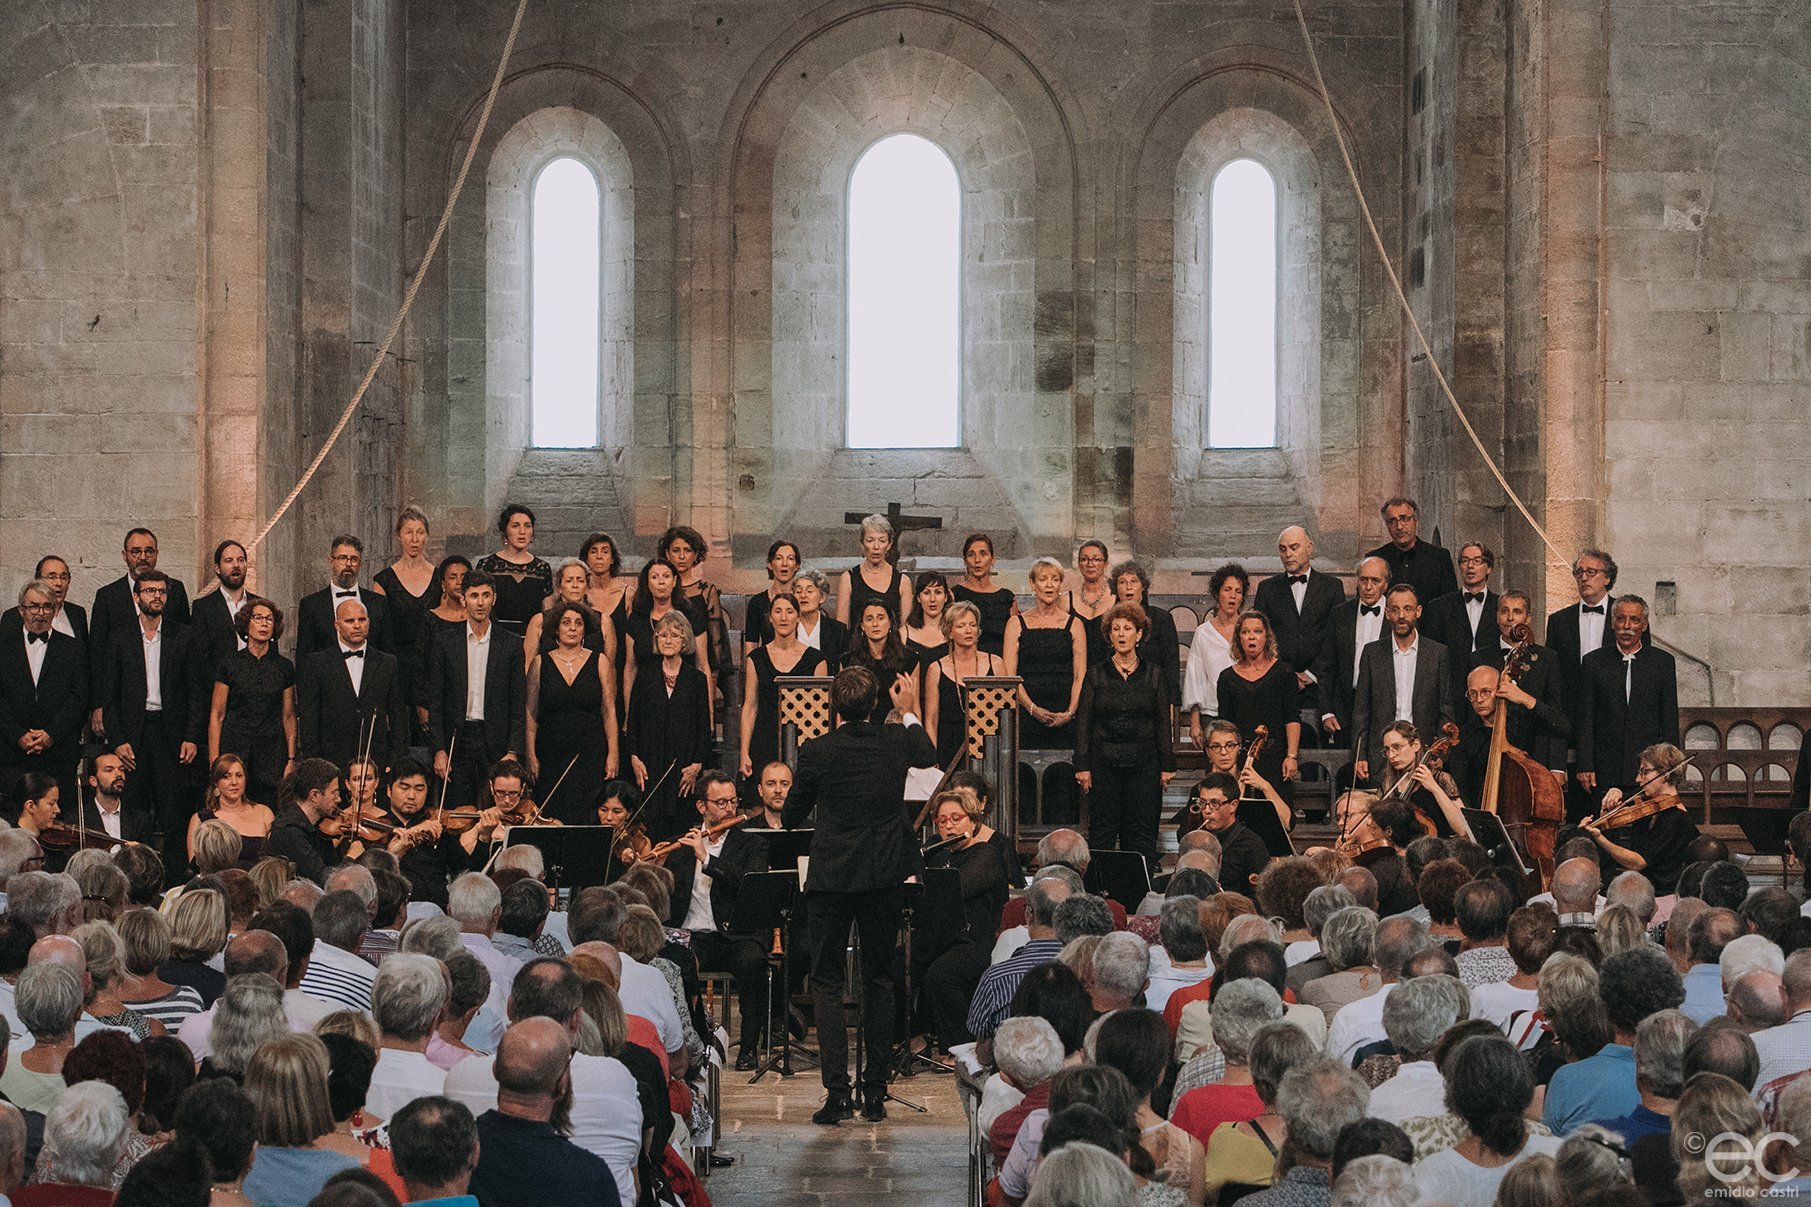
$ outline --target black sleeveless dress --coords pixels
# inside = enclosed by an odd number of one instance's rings
[[[756,714],[749,741],[749,758],[756,770],[779,757],[780,747],[778,677],[823,674],[826,661],[822,653],[808,646],[803,650],[796,664],[789,669],[781,670],[773,663],[769,646],[763,646],[748,656],[756,677]]]
[[[1091,667],[1111,656],[1111,646],[1101,628],[1101,620],[1105,617],[1087,617],[1076,610],[1073,593],[1071,593],[1070,614],[1084,626],[1085,649],[1085,667]]]
[[[958,582],[949,589],[953,598],[971,603],[979,609],[981,617],[981,629],[979,647],[982,651],[998,656],[1003,653],[1005,627],[1012,613],[1015,593],[1004,587],[983,594]]]
[[[373,579],[383,589],[388,605],[389,629],[401,679],[405,701],[412,706],[427,703],[421,697],[426,678],[418,671],[425,665],[424,629],[426,614],[439,602],[440,586],[437,577],[432,577],[426,590],[419,597],[409,591],[391,567],[385,567]]]
[[[938,750],[940,763],[946,765],[954,755],[957,748],[966,739],[966,722],[961,689],[946,665],[939,665],[938,697],[939,709],[937,732],[933,737]],[[977,672],[984,675],[990,672]]]
[[[526,563],[511,562],[494,553],[479,559],[475,568],[491,575],[494,579],[496,596],[492,618],[518,637],[522,636],[529,620],[541,611],[553,588],[553,572],[549,562],[536,556]]]
[[[891,576],[885,589],[877,591],[866,583],[861,573],[864,562],[851,567],[848,573],[850,583],[849,624],[852,630],[859,630],[862,611],[870,601],[879,601],[893,617],[895,624],[899,624],[899,594],[902,575],[896,565],[891,566]]]
[[[1078,620],[1072,615],[1062,628],[1034,628],[1022,624],[1019,643],[1018,671],[1027,694],[1039,707],[1058,712],[1068,710],[1073,684],[1073,632]],[[1019,723],[1020,748],[1031,750],[1072,750],[1074,745],[1073,721],[1058,727],[1046,726],[1022,710]]]
[[[553,657],[545,656],[541,659],[537,707],[535,753],[541,769],[536,796],[545,806],[547,814],[567,824],[585,824],[594,820],[593,802],[605,779],[607,747],[602,722],[602,686],[599,680],[598,651],[590,650],[571,684],[567,683]],[[551,803],[545,799],[564,772],[565,777]]]

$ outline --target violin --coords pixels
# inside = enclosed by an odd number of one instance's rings
[[[368,844],[385,842],[399,827],[397,823],[385,817],[342,810],[333,816],[321,819],[317,827],[320,833],[339,842],[348,843],[354,838]]]
[[[1381,800],[1399,799],[1407,801],[1414,785],[1414,776],[1424,764],[1437,768],[1443,764],[1445,756],[1460,743],[1460,731],[1458,725],[1450,721],[1443,724],[1441,737],[1425,747],[1414,763],[1384,794]],[[1418,823],[1427,835],[1437,836],[1439,827],[1423,805],[1414,804],[1415,816]]]
[[[99,830],[82,829],[59,823],[53,823],[37,831],[35,837],[45,851],[72,852],[83,849],[109,850],[123,841],[112,837],[103,829]]]
[[[1656,795],[1656,790],[1662,785],[1671,786],[1672,777],[1696,759],[1693,753],[1669,770],[1658,773],[1644,785],[1618,802],[1614,807],[1586,823],[1589,828],[1601,831],[1623,828],[1683,804],[1676,794],[1665,796]]]
[[[1350,791],[1344,799],[1344,806],[1339,811],[1341,828],[1332,845],[1335,851],[1355,861],[1364,853],[1389,847],[1393,845],[1375,824],[1370,827],[1371,838],[1360,837],[1366,821],[1370,820],[1369,810],[1377,801],[1376,794],[1366,791]],[[1352,804],[1355,797],[1370,800],[1363,815],[1355,823],[1351,818]]]
[[[635,822],[626,827],[618,836],[613,848],[613,857],[624,864],[636,862],[651,857],[654,845],[640,822]]]

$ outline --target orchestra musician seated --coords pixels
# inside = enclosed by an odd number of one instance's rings
[[[1412,807],[1424,830],[1431,825],[1436,836],[1472,838],[1471,830],[1462,813],[1459,790],[1452,776],[1436,766],[1438,760],[1424,746],[1418,729],[1411,722],[1397,721],[1385,729],[1382,742],[1385,762],[1383,799],[1402,799]],[[1457,743],[1449,741],[1442,749],[1442,753]]]
[[[1009,885],[1016,881],[1017,852],[1010,840],[984,823],[982,799],[969,787],[951,787],[937,793],[931,804],[939,841],[925,851],[926,867],[947,866],[957,869],[962,889],[962,909],[967,922],[962,934],[941,936],[934,950],[927,934],[914,949],[914,981],[921,987],[918,1018],[930,1026],[943,1050],[974,1040],[966,1025],[968,1005],[989,962],[993,924],[1007,900]]]
[[[1406,858],[1409,845],[1427,835],[1410,803],[1399,798],[1380,799],[1378,792],[1353,790],[1341,795],[1335,807],[1340,831],[1334,848],[1371,872],[1377,881],[1378,913],[1385,917],[1415,908],[1420,903]]]
[[[1671,743],[1658,743],[1644,748],[1638,758],[1635,787],[1627,792],[1617,786],[1607,789],[1599,814],[1582,822],[1601,850],[1623,868],[1641,872],[1653,883],[1657,894],[1672,891],[1688,859],[1690,845],[1700,834],[1677,790],[1687,758],[1682,750]]]

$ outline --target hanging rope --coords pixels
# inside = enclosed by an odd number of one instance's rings
[[[528,6],[528,0],[519,0],[506,42],[463,160],[439,220],[400,307],[355,392],[324,443],[299,480],[251,542],[248,552],[255,552],[309,484],[360,407],[380,367],[388,357],[438,251],[488,125]]]
[[[1369,233],[1385,272],[1424,356],[1444,396],[1462,427],[1503,492],[1555,559],[1553,565],[1570,570],[1571,558],[1558,547],[1510,484],[1497,462],[1478,435],[1465,410],[1455,395],[1403,289],[1362,187],[1326,83],[1300,0],[1292,0],[1320,97],[1327,111],[1334,137]]]

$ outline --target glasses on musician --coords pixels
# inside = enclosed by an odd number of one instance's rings
[[[1226,740],[1224,741],[1209,742],[1206,748],[1210,750],[1237,750],[1241,744],[1238,741]]]

